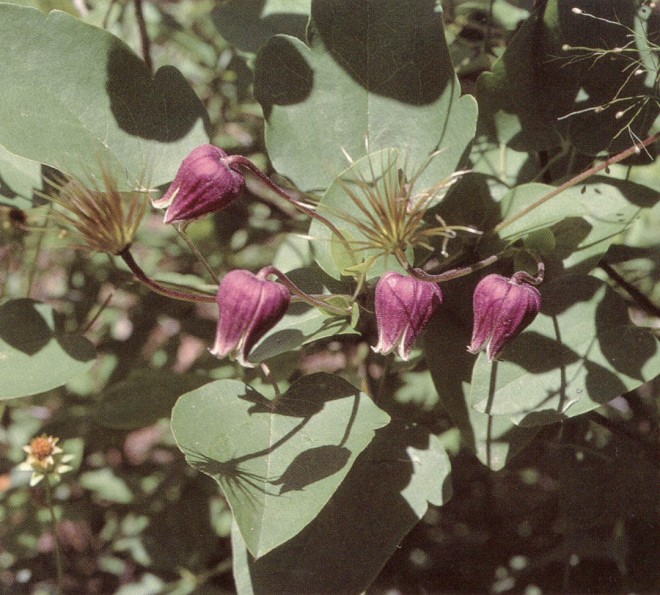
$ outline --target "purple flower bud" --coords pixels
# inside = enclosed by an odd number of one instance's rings
[[[206,214],[217,211],[229,205],[242,191],[245,182],[242,174],[230,168],[226,160],[227,155],[222,149],[206,143],[196,148],[183,160],[173,181],[165,194],[159,199],[151,202],[155,208],[167,208],[164,219],[164,223],[174,223],[194,220]]]
[[[442,292],[437,284],[421,280],[394,272],[389,272],[382,276],[377,284],[375,292],[375,310],[379,339],[374,351],[378,353],[387,354],[395,350],[403,360],[408,360],[412,345],[442,301]]]
[[[541,308],[541,297],[537,287],[522,282],[522,275],[515,273],[511,279],[495,274],[488,275],[477,284],[473,296],[474,324],[472,338],[468,351],[476,354],[487,342],[487,356],[492,361],[496,359],[505,346],[511,341],[533,321]]]
[[[237,360],[243,367],[254,367],[246,359],[252,348],[263,335],[277,324],[287,310],[290,300],[290,293],[283,285],[264,279],[246,270],[235,270],[230,272],[223,278],[218,290],[217,299],[219,310],[219,317],[215,341],[211,353],[219,358],[229,355]]]

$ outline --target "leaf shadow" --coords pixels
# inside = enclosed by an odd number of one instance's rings
[[[352,453],[345,445],[349,438],[357,416],[361,397],[359,389],[346,382],[333,381],[328,389],[324,382],[334,379],[330,374],[318,373],[304,377],[292,385],[288,392],[272,400],[267,399],[248,386],[239,398],[254,404],[248,411],[249,415],[262,414],[300,418],[296,425],[266,448],[234,457],[226,461],[213,460],[200,453],[191,453],[201,459],[201,463],[190,461],[194,466],[228,485],[249,486],[271,496],[277,496],[293,490],[299,490],[333,475],[342,470],[348,462]],[[326,402],[353,396],[353,405],[342,437],[337,445],[327,444],[310,448],[298,453],[278,478],[255,475],[241,468],[241,463],[269,456],[299,433],[311,420],[313,416],[321,412]],[[281,486],[279,493],[267,492],[266,485]]]
[[[642,370],[644,364],[656,354],[658,347],[657,339],[650,333],[634,325],[630,319],[627,308],[622,307],[621,300],[614,292],[608,291],[597,307],[596,314],[597,337],[600,349],[610,365],[618,371],[641,382],[645,380]],[[624,341],[620,340],[625,336],[628,340]],[[634,349],[630,347],[634,342]]]
[[[172,143],[185,137],[201,118],[207,131],[211,130],[208,114],[192,89],[178,70],[170,65],[161,68],[152,76],[145,63],[124,44],[118,41],[110,48],[106,67],[107,75],[106,89],[110,103],[110,110],[119,128],[133,136],[168,143]]]
[[[347,464],[352,452],[344,446],[324,445],[306,450],[297,455],[286,470],[278,479],[272,480],[268,483],[275,486],[281,486],[279,496],[291,491],[301,490],[310,485],[338,473]]]
[[[400,0],[396,2],[383,2],[376,0],[364,0],[360,5],[340,0],[329,0],[312,4],[312,46],[314,34],[318,36],[337,64],[360,85],[372,93],[391,98],[399,102],[418,106],[431,104],[442,95],[443,91],[453,79],[454,73],[443,33],[442,13],[436,10],[435,0]]]
[[[265,119],[269,120],[273,105],[292,105],[301,103],[311,94],[314,83],[314,73],[305,58],[289,39],[283,37],[275,36],[270,39],[257,55],[255,66],[255,77],[254,92],[255,98],[263,107]]]
[[[216,28],[225,40],[239,49],[246,52],[255,53],[273,36],[277,34],[287,34],[303,40],[308,19],[308,15],[283,12],[270,12],[264,15],[267,0],[226,0],[217,2],[211,14],[211,18]]]

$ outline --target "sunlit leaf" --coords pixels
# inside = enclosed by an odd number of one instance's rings
[[[356,458],[373,439],[375,431],[388,423],[389,417],[364,394],[341,378],[325,374],[313,374],[294,383],[285,394],[270,401],[248,386],[236,381],[222,380],[208,384],[181,397],[172,411],[172,428],[177,442],[190,464],[214,478],[223,489],[251,554],[259,557],[292,538],[316,517],[345,478]]]
[[[441,150],[441,155],[420,181],[420,186],[430,186],[451,174],[457,167],[473,136],[476,119],[476,104],[470,95],[462,97],[444,39],[441,13],[430,2],[415,0],[384,3],[376,2],[347,3],[342,0],[312,1],[312,23],[310,27],[310,46],[293,37],[275,35],[256,57],[255,95],[264,108],[267,121],[266,136],[267,149],[275,168],[305,190],[324,190],[348,164],[346,153],[355,160],[372,151],[390,147],[398,148],[411,169],[419,167],[434,150]]]

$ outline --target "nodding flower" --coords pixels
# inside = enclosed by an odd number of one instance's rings
[[[175,177],[165,194],[159,199],[152,201],[152,205],[157,208],[166,208],[164,223],[176,223],[187,222],[227,207],[242,192],[245,182],[243,175],[230,167],[227,153],[221,149],[209,144],[205,144],[196,148],[183,160]]]
[[[378,280],[375,292],[375,308],[378,333],[378,344],[373,348],[376,353],[387,354],[396,351],[403,360],[408,360],[412,345],[442,301],[442,294],[439,286],[435,283],[424,281],[395,272],[388,272]]]
[[[530,276],[524,273],[516,273],[510,278],[495,274],[491,274],[483,278],[476,286],[473,297],[474,323],[471,343],[467,350],[476,354],[486,343],[486,351],[488,358],[492,361],[498,357],[506,345],[521,333],[536,317],[541,307],[541,297],[537,288],[522,281]]]
[[[246,360],[251,350],[260,338],[278,323],[287,311],[291,297],[290,293],[283,285],[265,278],[270,267],[266,267],[262,272],[255,274],[246,270],[232,270],[221,281],[217,295],[217,303],[220,310],[215,342],[210,352],[218,358],[229,356],[235,359],[244,367],[255,367]]]

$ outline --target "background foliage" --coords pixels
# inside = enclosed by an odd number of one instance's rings
[[[43,492],[16,468],[31,437],[45,432],[59,437],[75,468],[53,491],[65,566],[64,592],[175,593],[543,591],[635,592],[660,590],[657,499],[660,407],[656,378],[660,370],[658,244],[660,176],[656,141],[515,219],[511,218],[574,176],[658,132],[660,13],[630,0],[619,3],[505,0],[443,1],[246,0],[158,2],[24,0],[0,3],[0,409],[0,585],[9,592],[52,592],[55,543]],[[121,263],[101,254],[81,254],[52,226],[43,194],[55,170],[91,180],[104,168],[122,188],[165,187],[190,149],[208,141],[254,162],[285,185],[294,185],[319,201],[319,211],[352,236],[361,233],[338,214],[343,208],[360,218],[360,206],[347,201],[346,186],[358,179],[400,168],[418,193],[443,180],[448,182],[426,218],[482,230],[484,237],[460,236],[448,245],[449,264],[512,249],[512,259],[487,270],[506,274],[531,265],[525,250],[537,252],[546,264],[542,313],[496,363],[469,353],[472,291],[482,272],[442,284],[445,300],[407,363],[374,354],[373,304],[365,296],[356,322],[297,303],[253,351],[252,361],[268,363],[275,387],[257,372],[209,355],[217,314],[213,306],[174,302],[141,288]],[[219,276],[237,267],[256,270],[272,262],[310,293],[348,293],[369,252],[352,262],[328,230],[246,193],[221,213],[193,223],[187,231]],[[162,281],[208,290],[213,282],[174,230],[150,213],[138,232],[134,251],[145,269]],[[370,281],[399,265],[383,258],[369,272]],[[429,261],[444,262],[437,242]]]

